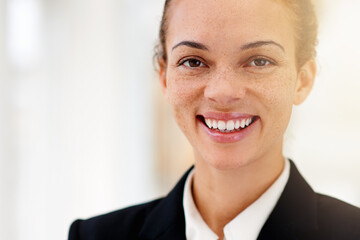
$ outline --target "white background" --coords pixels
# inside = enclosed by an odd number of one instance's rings
[[[66,239],[70,223],[77,218],[84,218],[154,198],[165,193],[156,183],[154,144],[154,90],[158,87],[152,64],[152,56],[162,9],[163,0],[0,0],[0,239],[20,240],[24,239],[49,240]],[[358,29],[360,2],[355,0],[326,0],[320,11],[320,29],[318,55],[319,71],[315,88],[306,103],[296,109],[287,136],[286,155],[292,158],[315,190],[335,196],[360,207],[360,106],[360,74],[359,69],[360,43],[360,33]]]

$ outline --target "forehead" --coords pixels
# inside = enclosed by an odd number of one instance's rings
[[[213,44],[219,45],[219,41],[229,44],[229,43],[240,44],[244,42],[260,40],[271,40],[280,42],[288,48],[291,48],[294,43],[294,35],[292,23],[289,18],[288,9],[277,0],[173,0],[170,6],[167,17],[168,21],[167,38],[170,42],[175,42],[185,40],[183,39],[205,42],[210,45]]]

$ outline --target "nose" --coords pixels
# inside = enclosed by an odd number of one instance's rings
[[[225,70],[220,72],[219,72],[210,77],[205,88],[204,93],[205,98],[209,100],[212,104],[216,104],[216,106],[223,107],[228,107],[233,105],[240,101],[245,97],[246,93],[246,88],[241,80],[239,76],[238,76],[230,70]]]

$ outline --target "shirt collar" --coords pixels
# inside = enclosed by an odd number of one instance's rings
[[[290,168],[289,160],[286,159],[284,168],[281,174],[273,184],[253,203],[238,215],[224,227],[224,239],[229,240],[237,239],[250,240],[256,239],[260,232],[262,227],[266,221],[276,204],[282,193],[289,178]],[[186,238],[189,240],[198,240],[202,239],[217,240],[218,236],[209,228],[201,216],[194,202],[191,189],[194,169],[188,174],[188,176],[184,186],[183,205],[185,218],[186,234]]]

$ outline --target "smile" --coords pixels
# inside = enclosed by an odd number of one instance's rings
[[[197,115],[196,117],[202,128],[208,137],[214,141],[218,143],[230,143],[237,142],[245,138],[255,130],[253,129],[258,129],[256,124],[260,118],[259,116],[237,113],[213,113],[204,113],[204,115]]]
[[[243,129],[247,128],[249,126],[254,122],[255,118],[256,117],[250,117],[248,118],[232,120],[221,120],[209,119],[205,119],[205,123],[208,128],[211,129],[224,133],[230,133],[240,131]]]

